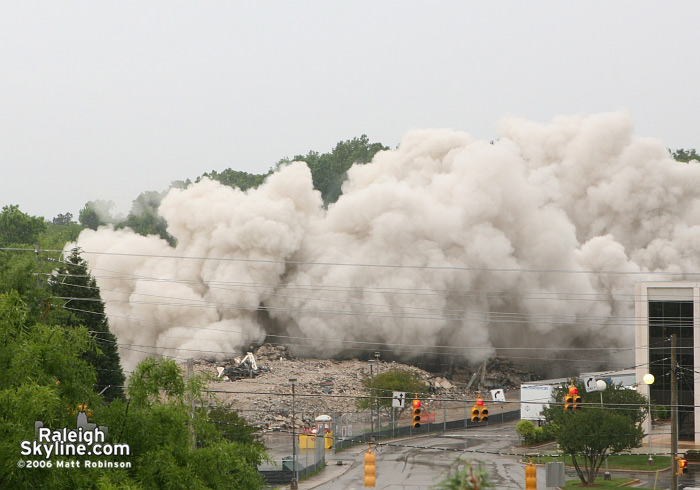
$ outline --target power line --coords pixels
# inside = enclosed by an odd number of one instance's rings
[[[151,254],[137,253],[92,251],[81,249],[79,254],[134,257],[206,261],[206,260],[230,262],[282,264],[293,265],[334,266],[348,267],[406,269],[484,272],[495,272],[577,274],[601,274],[641,276],[646,275],[666,275],[671,276],[700,275],[700,272],[674,272],[652,271],[590,270],[566,269],[507,268],[420,265],[402,264],[356,263],[302,261],[224,257],[212,257],[165,254]],[[0,250],[11,251],[25,251],[36,252],[32,248],[0,248]],[[47,249],[42,251],[48,253],[65,253],[64,250]]]

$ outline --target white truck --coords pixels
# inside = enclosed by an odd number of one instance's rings
[[[543,409],[549,406],[549,402],[554,402],[554,391],[559,384],[548,385],[524,384],[520,386],[521,408],[521,412],[520,416],[521,420],[536,420],[540,421],[544,420]]]

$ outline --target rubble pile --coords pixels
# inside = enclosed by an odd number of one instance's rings
[[[475,368],[472,366],[464,365],[456,367],[451,377],[453,382],[464,385],[463,386],[466,391],[475,390],[488,390],[498,388],[512,389],[517,388],[523,383],[538,380],[539,376],[521,367],[516,366],[510,361],[503,358],[497,357],[488,360]]]
[[[212,403],[219,402],[236,410],[249,422],[266,430],[282,430],[291,427],[294,408],[296,426],[311,425],[316,416],[356,412],[355,403],[357,397],[366,396],[362,380],[390,369],[401,369],[409,371],[425,382],[427,392],[435,396],[446,395],[474,396],[477,391],[495,386],[502,387],[519,386],[520,380],[530,380],[533,375],[514,367],[506,361],[496,359],[477,367],[472,371],[456,369],[452,379],[442,376],[437,376],[414,366],[393,362],[376,362],[371,369],[367,361],[354,360],[328,360],[304,358],[293,358],[286,347],[266,344],[255,350],[253,355],[258,368],[255,376],[238,377],[231,381],[218,376],[224,367],[234,365],[235,361],[219,361],[199,360],[193,361],[195,374],[204,374],[210,377],[209,388],[215,398]],[[294,378],[294,403],[292,399],[292,378]]]

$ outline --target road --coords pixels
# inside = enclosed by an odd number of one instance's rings
[[[402,489],[410,490],[429,489],[443,479],[454,466],[458,457],[481,461],[495,484],[495,488],[506,490],[511,489],[524,489],[525,476],[524,467],[517,456],[505,454],[512,452],[512,447],[519,442],[515,432],[515,422],[479,428],[456,430],[441,434],[402,439],[387,445],[381,444],[377,452],[377,483],[376,488],[397,490]],[[362,459],[358,458],[354,466],[339,478],[321,485],[318,489],[362,489],[364,469]],[[544,469],[538,466],[538,478],[544,482]],[[334,457],[343,457],[341,453]]]

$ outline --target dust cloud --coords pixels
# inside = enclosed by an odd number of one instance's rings
[[[158,208],[177,244],[174,248],[162,239],[107,227],[82,232],[77,242],[96,277],[126,368],[152,353],[181,357],[231,357],[264,340],[291,345],[293,352],[323,356],[371,356],[376,349],[401,361],[440,355],[476,363],[498,354],[542,364],[562,353],[573,347],[631,347],[634,339],[633,296],[635,280],[682,278],[658,273],[700,272],[700,165],[676,163],[660,140],[635,136],[630,115],[618,113],[560,117],[545,125],[515,118],[503,121],[496,141],[483,141],[450,129],[409,131],[396,149],[378,153],[371,163],[350,168],[340,199],[325,210],[305,162],[293,162],[271,176],[259,188],[242,192],[205,179],[184,189],[171,189]],[[605,360],[605,350],[577,354],[594,364]],[[631,355],[616,358],[631,365]]]

